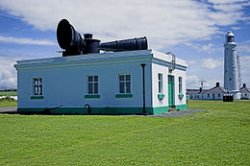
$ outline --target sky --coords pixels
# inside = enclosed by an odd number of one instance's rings
[[[172,52],[179,58],[183,59],[188,63],[187,76],[187,88],[199,88],[202,80],[204,83],[204,88],[212,88],[218,81],[223,87],[223,65],[225,36],[228,31],[232,31],[235,36],[240,63],[241,83],[246,83],[249,88],[250,86],[250,0],[145,0],[135,0],[131,1],[123,0],[49,0],[36,1],[32,0],[0,0],[0,89],[12,88],[16,88],[17,84],[17,80],[16,71],[13,66],[17,60],[21,60],[56,57],[60,57],[62,49],[58,45],[56,37],[56,30],[58,22],[64,18],[68,19],[78,32],[83,33],[93,33],[95,38],[101,39],[102,42],[138,37],[146,36],[149,44],[149,49],[153,49],[162,52]]]

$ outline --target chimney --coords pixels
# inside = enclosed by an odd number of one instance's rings
[[[216,82],[216,87],[219,87],[220,86],[219,82]]]
[[[243,88],[246,88],[246,83],[243,83]]]
[[[199,93],[203,92],[202,91],[202,87],[199,88]]]

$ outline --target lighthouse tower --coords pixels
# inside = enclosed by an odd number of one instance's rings
[[[231,32],[227,32],[225,39],[226,40],[224,46],[224,88],[228,90],[229,92],[230,93],[234,95],[234,99],[240,99],[239,82],[239,66],[238,57],[236,49],[237,44],[235,43],[234,34]]]

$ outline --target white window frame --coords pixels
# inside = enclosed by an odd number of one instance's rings
[[[43,83],[42,78],[33,78],[33,95],[36,96],[43,96]]]
[[[132,74],[128,73],[120,73],[122,74],[118,74],[118,90],[119,94],[132,94]],[[120,76],[123,76],[124,78],[123,82],[124,86],[124,92],[121,92],[121,88],[120,84],[121,86]],[[130,80],[128,81],[126,78],[126,76],[130,76]],[[127,83],[130,83],[130,88],[127,87]],[[130,92],[127,90],[130,89]]]
[[[95,95],[99,94],[99,76],[97,75],[88,75],[87,78],[87,94],[90,95]],[[92,92],[90,91],[90,87],[88,86],[92,86]],[[97,83],[97,91],[94,90],[96,90],[95,87]],[[92,79],[90,82],[89,78],[93,78]],[[95,77],[97,77],[97,81],[96,82]]]

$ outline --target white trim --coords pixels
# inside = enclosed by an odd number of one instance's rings
[[[99,95],[100,93],[100,78],[98,74],[91,74],[93,75],[89,74],[85,76],[87,77],[86,81],[87,84],[86,89],[86,94],[89,95]],[[89,89],[88,85],[89,85],[88,79],[89,77],[93,77],[93,79],[96,75],[98,79],[97,84],[98,82],[98,88],[97,86],[98,90],[97,88],[98,93],[94,93],[94,85],[93,88],[93,93],[89,93]],[[95,83],[94,80],[93,83]]]

